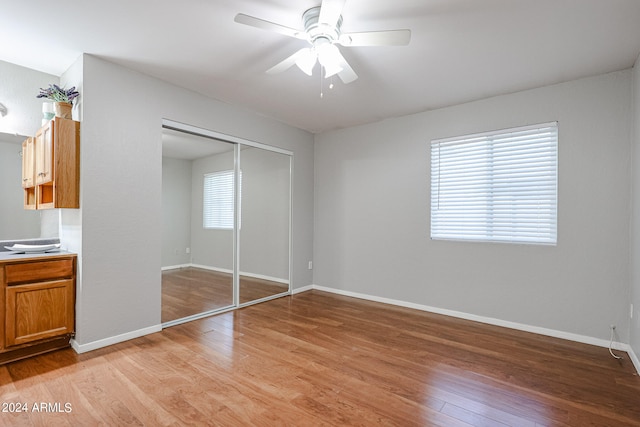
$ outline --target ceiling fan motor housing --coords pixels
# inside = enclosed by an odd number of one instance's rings
[[[320,10],[320,6],[311,8],[304,12],[302,19],[303,25],[308,36],[310,44],[314,44],[317,39],[322,38],[329,40],[333,44],[339,40],[342,31],[340,31],[343,19],[340,15],[335,25],[319,23]]]

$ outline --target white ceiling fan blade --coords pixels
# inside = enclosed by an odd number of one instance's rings
[[[286,58],[282,61],[266,71],[266,73],[271,74],[275,74],[280,73],[287,70],[292,66],[296,64],[296,62],[302,58],[307,55],[311,48],[304,48],[299,50],[292,55]]]
[[[352,83],[351,82],[355,81],[358,77],[354,70],[351,67],[341,53],[338,52],[339,60],[339,66],[343,69],[337,73],[340,78],[344,84]]]
[[[407,29],[401,30],[375,31],[370,32],[346,33],[341,35],[338,42],[344,46],[401,46],[409,44],[411,37],[411,31]]]
[[[318,22],[320,24],[326,24],[330,26],[335,26],[342,12],[344,6],[345,0],[322,0],[321,7]]]
[[[258,18],[240,13],[235,16],[234,21],[246,25],[265,30],[279,33],[288,36],[304,40],[308,37],[305,32],[288,27]]]

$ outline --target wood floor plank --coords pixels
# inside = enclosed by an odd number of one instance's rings
[[[69,413],[0,413],[0,426],[97,425],[177,426],[187,425],[252,426],[504,426],[528,427],[547,426],[640,426],[640,380],[627,356],[621,362],[611,358],[607,349],[316,291],[309,291],[169,328],[163,331],[77,356],[70,348],[0,366],[0,400],[70,404],[73,410]]]
[[[207,311],[216,310],[231,306],[233,302],[233,276],[229,273],[220,272],[193,267],[186,267],[177,269],[162,271],[162,323],[167,322],[202,313]],[[242,275],[239,279],[239,300],[241,304],[288,291],[288,284]]]

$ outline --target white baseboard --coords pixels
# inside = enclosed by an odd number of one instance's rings
[[[292,288],[291,294],[293,295],[304,292],[309,291],[313,289],[320,289],[317,287],[313,288],[315,287],[313,285],[309,285],[301,288],[293,289]]]
[[[240,271],[240,275],[243,276],[275,282],[289,285],[289,281],[285,279],[263,275],[245,272]],[[209,266],[197,264],[188,264],[183,267],[190,267],[203,269],[213,271],[231,274],[234,272],[231,270],[225,269]]]
[[[161,271],[165,271],[172,270],[189,267],[191,265],[189,264],[179,264],[181,265],[177,265],[161,267]]]
[[[640,374],[640,361],[630,345],[628,350],[626,350],[637,372]]]
[[[99,340],[84,344],[80,344],[73,338],[70,343],[73,349],[79,354],[84,353],[104,347],[126,341],[146,335],[162,331],[162,325],[156,325],[150,327],[141,329],[123,334]]]
[[[219,272],[224,273],[232,274],[233,270],[214,267],[205,265],[195,264],[192,263],[185,266],[190,267],[202,269]]]
[[[342,290],[315,285],[311,285],[301,289],[308,290],[313,289],[356,298],[419,310],[478,322],[552,337],[608,348],[611,341],[582,335],[503,320],[456,311],[402,301]],[[640,362],[637,357],[628,344],[613,341],[612,346],[613,349],[627,352],[633,363],[636,369],[640,374]],[[295,293],[303,292],[301,290]]]
[[[289,281],[285,279],[269,276],[251,273],[239,271],[241,276],[250,277],[263,280],[279,283],[287,285],[289,284]]]

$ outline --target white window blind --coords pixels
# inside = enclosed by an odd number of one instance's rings
[[[234,171],[232,170],[204,174],[203,213],[203,227],[206,229],[233,229],[234,221]],[[240,182],[242,181],[240,174]]]
[[[558,139],[557,122],[431,141],[431,239],[488,241],[547,244],[557,244],[557,143]]]

